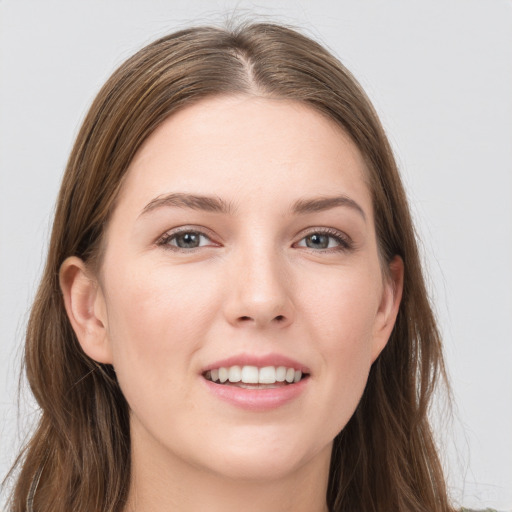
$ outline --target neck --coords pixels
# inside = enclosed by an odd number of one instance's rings
[[[327,512],[326,497],[330,456],[330,447],[310,461],[286,474],[269,478],[237,478],[195,466],[168,452],[157,447],[153,449],[137,438],[132,439],[132,461],[130,489],[126,508],[124,512],[166,512],[172,510],[183,512],[195,512],[199,510],[207,510],[211,512],[233,512],[241,510],[249,512]]]

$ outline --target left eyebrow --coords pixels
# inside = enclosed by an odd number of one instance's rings
[[[324,197],[308,199],[299,199],[293,204],[292,211],[296,214],[305,214],[322,211],[338,207],[348,207],[359,213],[366,223],[366,215],[362,207],[357,202],[345,195],[339,195],[341,196]]]
[[[172,193],[159,196],[150,201],[143,209],[140,216],[161,207],[174,207],[183,208],[228,214],[233,213],[234,206],[218,197],[214,196],[209,196],[180,193]]]

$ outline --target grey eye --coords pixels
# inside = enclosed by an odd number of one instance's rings
[[[305,243],[308,248],[321,249],[325,249],[329,247],[330,238],[333,238],[329,235],[314,233],[316,234],[309,235],[305,237]]]
[[[333,233],[326,231],[318,230],[320,231],[313,232],[303,237],[294,247],[302,247],[310,249],[314,249],[319,251],[332,250],[336,251],[349,250],[352,248],[351,242],[346,240],[343,235],[337,232]]]
[[[199,246],[200,238],[197,233],[183,233],[175,237],[176,245],[181,248],[194,248]]]
[[[175,235],[169,240],[169,244],[177,247],[183,249],[191,249],[206,245],[208,244],[209,240],[206,236],[200,233],[190,231],[192,232],[185,232],[179,233]]]

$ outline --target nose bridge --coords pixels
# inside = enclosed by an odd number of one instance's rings
[[[270,240],[258,241],[253,241],[238,247],[230,272],[230,295],[227,311],[230,322],[241,323],[249,323],[261,326],[273,323],[281,325],[285,325],[293,320],[293,309],[292,305],[289,275],[286,266],[285,258]]]

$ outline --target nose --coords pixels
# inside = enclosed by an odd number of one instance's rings
[[[273,250],[241,254],[236,261],[231,262],[228,281],[228,297],[224,304],[225,315],[229,323],[235,326],[250,326],[261,328],[274,326],[280,328],[286,327],[293,322],[295,313],[291,290],[292,285],[289,272],[287,272],[286,266],[277,256]]]

